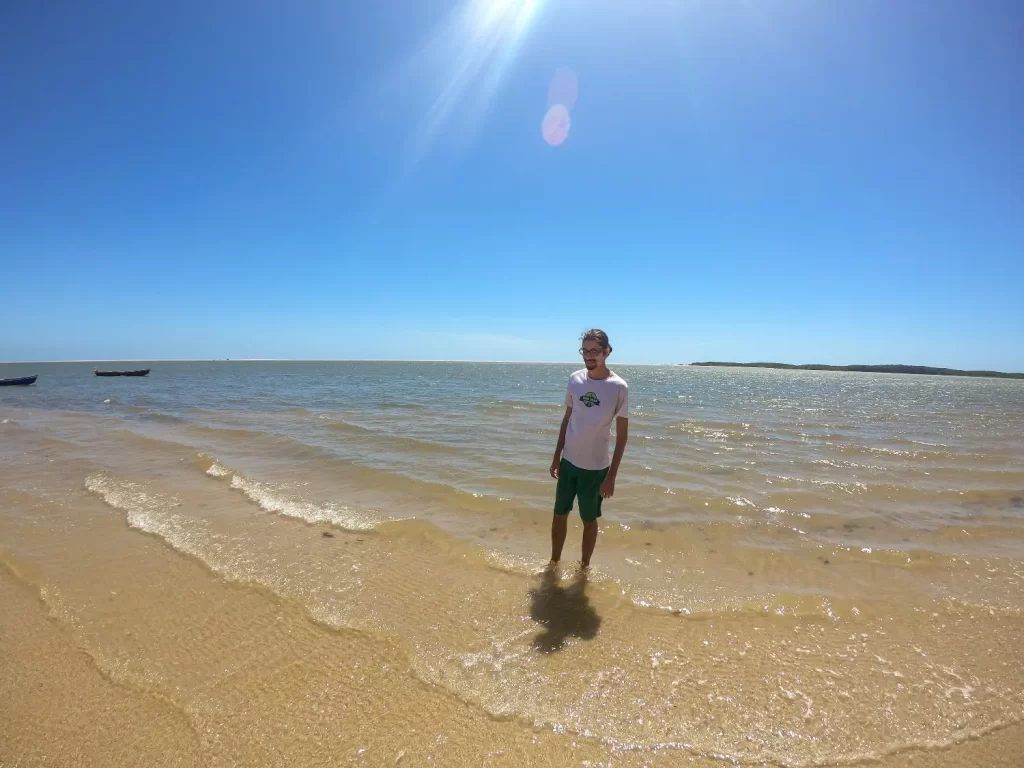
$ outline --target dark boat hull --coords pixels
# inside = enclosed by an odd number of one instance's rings
[[[32,376],[16,378],[0,379],[0,386],[26,386],[34,384],[38,378],[37,374]]]
[[[94,370],[95,375],[100,377],[123,376],[128,376],[141,377],[146,376],[150,373],[150,369],[139,369],[141,370],[121,371],[108,371]]]

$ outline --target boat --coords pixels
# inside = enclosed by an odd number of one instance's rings
[[[0,379],[0,386],[26,386],[34,384],[39,376],[36,375],[16,378],[10,378]]]
[[[96,376],[106,377],[117,376],[130,376],[139,377],[146,376],[150,373],[150,369],[115,371],[106,371],[97,369],[93,369]]]

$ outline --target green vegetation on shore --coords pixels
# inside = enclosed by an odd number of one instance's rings
[[[771,368],[782,369],[867,372],[874,373],[892,373],[957,376],[1024,379],[1024,373],[1010,373],[981,370],[964,370],[923,366],[894,364],[890,365],[856,365],[840,366],[817,364],[796,365],[792,364],[765,362],[744,363],[728,362],[695,362],[690,365],[699,366]]]

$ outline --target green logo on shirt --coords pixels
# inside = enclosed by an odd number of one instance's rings
[[[579,398],[582,403],[588,408],[600,405],[600,401],[594,392],[589,392]]]

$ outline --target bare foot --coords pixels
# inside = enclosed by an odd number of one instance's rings
[[[549,573],[557,571],[560,564],[558,560],[551,560],[545,565],[539,569],[534,572],[535,575],[540,575]]]

